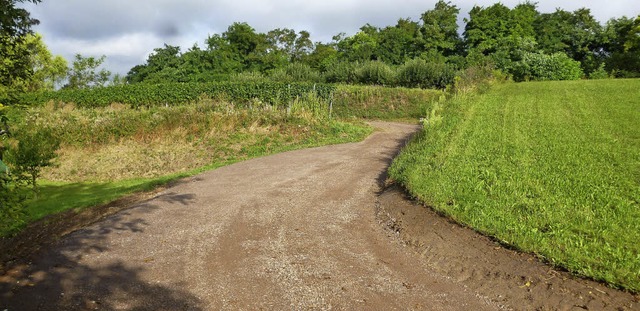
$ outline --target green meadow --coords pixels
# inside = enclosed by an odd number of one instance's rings
[[[454,97],[438,105],[424,122],[424,128],[405,149],[391,166],[391,177],[405,186],[410,193],[431,207],[504,243],[535,254],[554,265],[565,268],[575,274],[591,277],[634,292],[640,291],[640,168],[640,80],[591,80],[555,82],[510,83],[497,85],[485,94]]]

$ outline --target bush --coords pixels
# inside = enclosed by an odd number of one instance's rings
[[[309,92],[315,91],[318,96],[324,99],[329,98],[335,87],[330,85],[306,83],[247,82],[219,82],[214,83],[184,83],[148,84],[134,84],[91,89],[65,90],[37,93],[24,93],[20,99],[22,104],[31,105],[41,105],[49,102],[58,103],[73,103],[79,107],[89,108],[106,107],[116,103],[131,105],[132,107],[173,106],[196,102],[201,96],[205,95],[211,98],[217,98],[222,97],[238,104],[245,104],[257,99],[268,104],[276,104],[289,102]]]
[[[494,80],[499,82],[509,80],[502,72],[497,70],[492,64],[488,63],[483,65],[477,65],[471,66],[459,72],[454,79],[454,82],[451,91],[456,94],[461,94],[470,93],[476,91],[480,93],[485,93],[489,88]]]
[[[24,203],[27,198],[24,191],[21,188],[7,173],[0,172],[0,198],[2,198],[0,201],[0,233],[9,232],[25,223],[25,216]]]
[[[341,83],[352,84],[357,83],[356,67],[356,63],[346,62],[337,62],[332,66],[328,67],[327,71],[323,74],[325,82],[330,83]]]
[[[395,84],[396,77],[396,73],[386,64],[380,61],[371,61],[365,63],[360,67],[356,70],[356,74],[358,82],[362,84],[379,85],[391,85]]]
[[[584,75],[579,62],[572,59],[564,53],[555,53],[550,55],[539,53],[525,52],[522,60],[514,64],[513,75],[514,80],[519,81],[537,80],[541,81],[550,80],[578,80]]]
[[[606,79],[610,77],[605,69],[605,65],[603,62],[597,69],[589,74],[589,79]]]
[[[445,89],[446,87],[454,82],[455,72],[453,66],[442,63],[429,63],[421,59],[415,59],[406,62],[406,63],[398,69],[398,82],[401,86],[410,87],[428,88]]]
[[[252,82],[254,83],[259,82],[265,82],[267,79],[259,72],[255,72],[247,71],[245,72],[244,72],[233,74],[229,76],[229,80],[233,82],[243,82],[247,83]]]
[[[287,75],[293,79],[293,82],[320,82],[321,78],[319,73],[306,64],[300,63],[291,63],[285,68]]]
[[[284,68],[278,69],[273,71],[270,75],[270,79],[275,82],[285,82],[289,83],[294,82],[319,82],[322,80],[320,74],[309,66],[305,64],[301,63],[291,63]]]
[[[42,168],[52,165],[52,161],[56,156],[56,152],[59,147],[60,143],[59,139],[53,136],[51,131],[46,129],[33,130],[19,132],[13,136],[18,140],[16,144],[11,144],[6,152],[6,160],[12,169],[11,172],[16,179],[30,185],[35,189],[37,188],[37,180],[40,176]]]
[[[335,93],[333,100],[333,113],[335,117],[345,119],[358,118],[388,120],[406,119],[411,118],[416,120],[424,116],[431,108],[434,103],[445,93],[438,90],[427,90],[423,89],[395,87],[394,88],[375,86],[349,85],[340,85]]]

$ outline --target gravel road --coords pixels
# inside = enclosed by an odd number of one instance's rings
[[[498,301],[443,269],[441,265],[435,267],[384,225],[376,214],[378,197],[387,167],[404,142],[417,126],[378,122],[372,124],[381,129],[362,142],[288,152],[231,165],[187,179],[159,193],[156,197],[68,235],[53,246],[39,254],[33,263],[0,277],[0,310],[307,310],[408,310],[485,310],[518,309],[516,301]]]

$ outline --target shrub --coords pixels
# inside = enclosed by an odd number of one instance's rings
[[[603,62],[597,69],[589,74],[589,78],[592,79],[606,79],[610,77],[605,69],[605,65]]]
[[[476,91],[482,93],[488,90],[493,81],[505,81],[509,79],[499,70],[497,70],[492,64],[488,63],[483,65],[477,65],[471,66],[463,70],[459,71],[455,78],[451,91],[456,94],[463,94]]]
[[[241,105],[257,99],[268,104],[286,103],[299,97],[308,92],[315,91],[318,96],[325,99],[329,98],[335,87],[330,85],[305,83],[248,82],[218,82],[214,83],[187,83],[145,84],[134,84],[91,89],[69,90],[62,90],[53,92],[31,93],[23,94],[20,99],[21,103],[28,105],[41,105],[49,102],[58,103],[73,103],[77,106],[87,108],[106,107],[116,103],[131,105],[132,107],[173,106],[196,102],[201,96],[205,95],[211,98],[217,98],[222,97]]]
[[[359,83],[363,84],[378,85],[394,85],[396,78],[396,73],[386,64],[380,61],[369,61],[371,62],[366,62],[356,70],[356,75]]]
[[[320,74],[309,66],[305,64],[301,63],[292,63],[283,68],[272,71],[269,77],[272,81],[277,82],[285,82],[289,83],[294,82],[320,82],[321,78]]]
[[[2,198],[0,201],[0,232],[9,232],[13,229],[25,223],[25,216],[24,203],[27,198],[24,191],[21,189],[20,185],[15,182],[10,175],[0,172],[0,198]]]
[[[342,83],[353,84],[357,82],[356,67],[356,63],[348,62],[337,62],[332,66],[328,67],[327,71],[323,74],[325,82],[330,83]]]
[[[550,55],[539,53],[526,52],[523,56],[523,59],[515,64],[513,70],[513,76],[516,81],[538,80],[542,81],[547,80],[578,80],[584,75],[579,62],[572,59],[564,53],[555,53]]]
[[[430,88],[443,89],[454,82],[455,72],[454,68],[450,65],[442,63],[429,63],[421,59],[415,59],[406,62],[406,63],[398,69],[398,82],[401,86],[410,87]]]
[[[10,144],[6,152],[6,159],[12,169],[11,172],[17,179],[31,185],[35,190],[37,187],[37,180],[40,176],[42,168],[52,165],[52,161],[56,156],[56,152],[59,147],[60,143],[59,139],[53,136],[51,131],[47,129],[41,129],[35,130],[22,131],[14,135],[18,142],[14,144]]]
[[[235,82],[266,82],[266,78],[259,72],[255,72],[247,71],[245,72],[244,72],[233,74],[229,76],[229,80]]]
[[[300,63],[290,63],[285,69],[288,76],[291,77],[293,82],[320,82],[321,78],[319,73],[306,64]]]

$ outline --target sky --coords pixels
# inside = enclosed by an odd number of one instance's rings
[[[33,29],[42,34],[47,45],[53,54],[61,55],[71,62],[77,53],[87,56],[107,56],[104,67],[115,73],[126,74],[132,66],[144,63],[150,52],[164,44],[177,45],[185,51],[196,43],[203,48],[206,37],[222,33],[234,22],[246,22],[259,32],[265,32],[277,28],[290,28],[297,31],[306,30],[310,32],[313,41],[329,42],[334,35],[343,32],[349,35],[356,33],[360,27],[368,23],[377,27],[393,26],[399,18],[410,18],[416,22],[422,13],[433,8],[437,0],[206,0],[45,0],[39,4],[22,4],[41,23]],[[538,12],[549,13],[559,8],[570,11],[585,7],[590,9],[593,16],[603,24],[610,19],[624,16],[633,17],[640,15],[640,2],[636,0],[537,0]],[[451,2],[460,8],[459,24],[474,5],[487,7],[493,4],[498,0],[454,0]],[[513,7],[524,0],[503,0],[499,2],[509,7]]]

